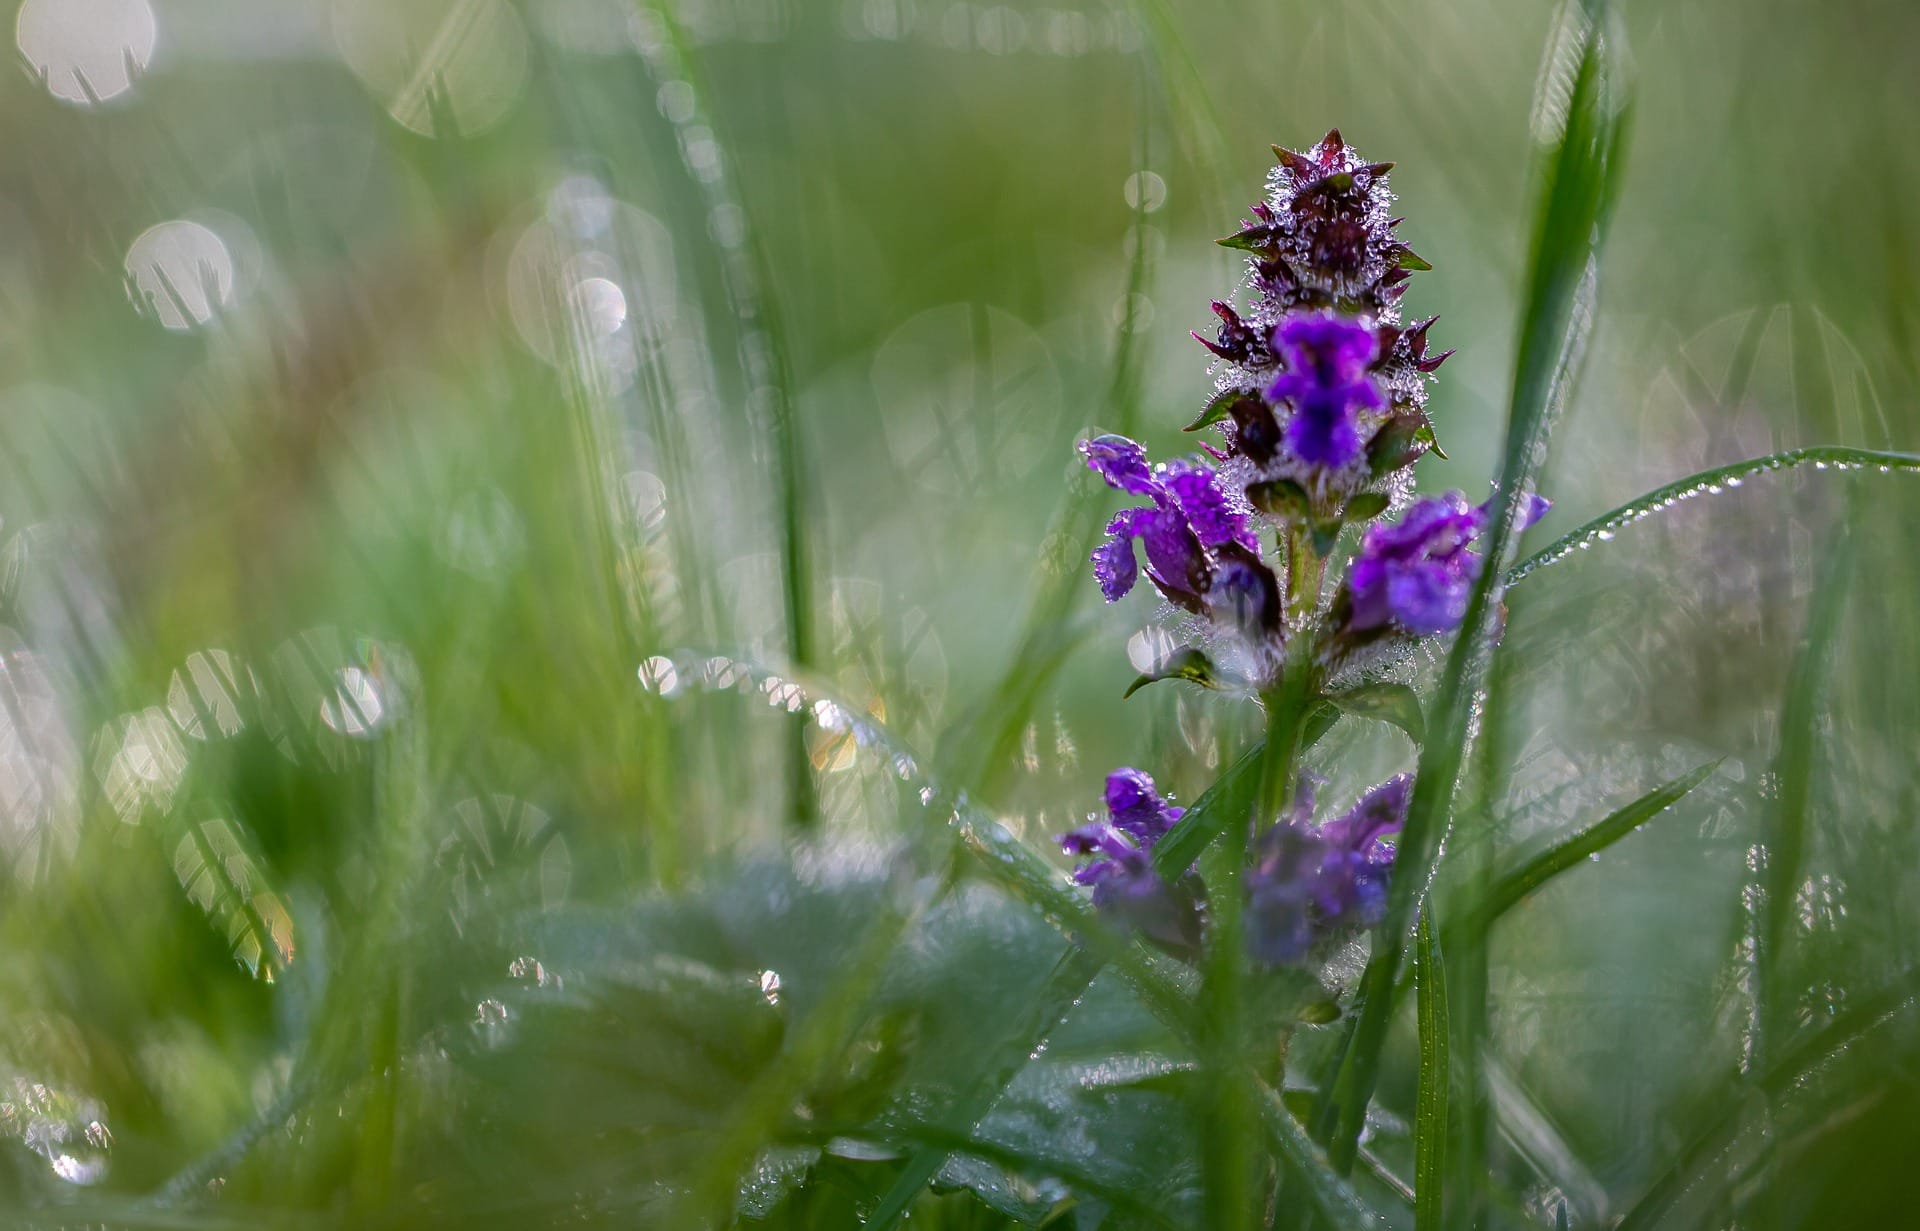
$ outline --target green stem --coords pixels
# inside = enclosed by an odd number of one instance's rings
[[[1314,672],[1305,653],[1292,654],[1282,682],[1265,692],[1266,732],[1259,790],[1248,822],[1226,824],[1220,855],[1221,877],[1210,893],[1211,932],[1202,997],[1211,1061],[1211,1112],[1203,1128],[1203,1163],[1208,1214],[1207,1226],[1230,1230],[1255,1224],[1256,1151],[1260,1138],[1260,1109],[1244,1076],[1248,1051],[1244,996],[1245,950],[1241,885],[1251,833],[1271,823],[1284,804],[1292,780],[1305,716],[1314,696]]]

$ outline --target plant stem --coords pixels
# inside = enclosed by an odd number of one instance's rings
[[[1202,1155],[1208,1214],[1207,1226],[1229,1230],[1255,1224],[1256,1150],[1260,1135],[1259,1107],[1244,1076],[1248,1034],[1244,1000],[1245,950],[1241,885],[1251,833],[1273,822],[1291,787],[1304,719],[1315,693],[1315,679],[1307,652],[1292,653],[1281,683],[1263,693],[1266,732],[1260,784],[1252,814],[1245,823],[1229,822],[1222,837],[1221,864],[1224,874],[1210,892],[1211,934],[1201,1001],[1211,1060],[1211,1113],[1204,1122]],[[1309,638],[1297,638],[1303,650],[1309,648]]]

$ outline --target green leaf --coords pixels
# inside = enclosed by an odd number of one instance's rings
[[[1013,1024],[999,1050],[997,1061],[984,1063],[974,1084],[957,1096],[942,1119],[948,1133],[969,1136],[1069,1010],[1080,1001],[1105,962],[1087,950],[1074,945],[1062,957],[1034,1002],[1033,1012]],[[886,1231],[898,1223],[922,1190],[935,1178],[950,1156],[949,1149],[929,1144],[916,1152],[869,1216],[865,1225],[876,1231]]]
[[[1431,271],[1434,267],[1428,262],[1416,254],[1410,249],[1403,249],[1395,263],[1398,268],[1416,271]]]
[[[1555,843],[1496,880],[1480,909],[1487,924],[1492,922],[1558,874],[1579,864],[1674,805],[1713,774],[1720,763],[1717,759],[1650,791],[1592,825]]]
[[[1449,456],[1439,444],[1433,427],[1430,422],[1423,422],[1416,431],[1415,436],[1416,442],[1424,445],[1438,457],[1442,460],[1450,460]]]
[[[1214,241],[1220,246],[1256,254],[1264,254],[1270,248],[1270,240],[1266,233],[1265,226],[1249,229]]]
[[[1342,517],[1346,521],[1367,521],[1379,516],[1385,512],[1389,506],[1389,498],[1385,493],[1375,492],[1363,492],[1356,495],[1348,501]]]
[[[1431,428],[1424,416],[1416,413],[1397,414],[1383,424],[1368,442],[1367,452],[1370,474],[1375,478],[1380,478],[1415,461],[1423,450],[1422,445],[1431,445]],[[1420,435],[1423,430],[1428,434],[1424,443]]]
[[[1817,446],[1767,455],[1695,473],[1650,491],[1580,526],[1508,569],[1507,579],[1509,585],[1592,544],[1611,540],[1616,532],[1686,500],[1740,486],[1747,477],[1810,467],[1847,472],[1920,473],[1920,455],[1832,446]]]
[[[1304,523],[1311,520],[1311,500],[1306,491],[1295,481],[1282,478],[1249,485],[1246,490],[1247,499],[1257,509],[1275,517]]]
[[[1198,648],[1186,647],[1173,654],[1157,670],[1139,675],[1128,687],[1123,695],[1123,699],[1131,697],[1135,692],[1151,683],[1171,679],[1187,680],[1209,689],[1218,689],[1222,684],[1208,656]]]
[[[1440,1231],[1443,1226],[1443,1182],[1449,1127],[1449,1023],[1445,970],[1433,930],[1430,905],[1421,915],[1416,932],[1414,967],[1419,1047],[1419,1068],[1414,1129],[1415,1151],[1415,1231]]]
[[[1408,685],[1393,683],[1375,683],[1330,695],[1326,699],[1342,711],[1356,716],[1390,723],[1400,728],[1418,745],[1424,740],[1425,726],[1418,696]]]
[[[1323,559],[1330,555],[1336,543],[1343,524],[1338,516],[1328,519],[1315,519],[1311,524],[1310,533],[1312,546],[1316,554]]]
[[[1218,393],[1206,403],[1200,414],[1181,431],[1185,432],[1196,432],[1231,417],[1232,408],[1242,400],[1254,396],[1243,389],[1227,389]]]

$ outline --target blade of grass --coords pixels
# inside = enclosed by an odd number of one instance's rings
[[[1861,999],[1767,1071],[1757,1084],[1759,1091],[1770,1100],[1808,1089],[1823,1065],[1851,1049],[1863,1037],[1913,1008],[1920,999],[1920,969],[1915,969],[1887,989]],[[1614,1231],[1649,1231],[1660,1224],[1684,1196],[1704,1183],[1717,1183],[1722,1192],[1740,1183],[1743,1169],[1726,1165],[1726,1155],[1750,1120],[1750,1105],[1736,1101],[1713,1123],[1680,1150],[1674,1162],[1616,1225]]]
[[[1430,909],[1421,913],[1416,934],[1414,963],[1420,1058],[1415,1118],[1415,1231],[1440,1231],[1444,1224],[1444,1183],[1448,1134],[1449,1084],[1448,1009],[1445,969],[1434,937]]]
[[[1554,877],[1618,841],[1669,808],[1711,777],[1721,763],[1716,759],[1655,788],[1589,826],[1559,840],[1495,880],[1479,910],[1482,925],[1486,927]]]
[[[808,522],[810,505],[797,418],[791,395],[792,375],[778,305],[772,293],[771,267],[743,199],[734,187],[723,160],[716,160],[713,171],[700,177],[710,212],[728,208],[749,222],[740,228],[744,264],[721,261],[729,295],[743,329],[742,346],[750,401],[761,402],[761,424],[769,440],[768,460],[778,519],[783,613],[788,635],[787,654],[792,667],[805,672],[817,667]],[[718,132],[710,112],[701,67],[670,4],[639,3],[636,10],[649,13],[665,37],[639,40],[644,63],[657,88],[678,82],[693,104],[676,123],[683,133],[696,126]],[[791,815],[796,826],[809,827],[817,820],[818,807],[806,737],[807,717],[804,712],[793,715],[785,754]]]
[[[1810,796],[1815,769],[1818,709],[1832,668],[1831,650],[1845,606],[1848,577],[1856,550],[1854,534],[1843,529],[1822,570],[1809,616],[1805,641],[1793,665],[1779,726],[1778,747],[1774,763],[1775,800],[1765,819],[1761,946],[1758,958],[1759,1026],[1766,1037],[1788,1026],[1787,1000],[1781,989],[1780,961],[1806,859]],[[1756,1066],[1764,1068],[1764,1049],[1756,1059]]]
[[[1298,1182],[1314,1215],[1326,1226],[1338,1231],[1363,1231],[1384,1226],[1385,1222],[1332,1166],[1325,1152],[1313,1142],[1302,1124],[1285,1105],[1281,1094],[1248,1070],[1245,1079],[1259,1099],[1268,1142],[1294,1181]]]
[[[1818,713],[1832,668],[1831,648],[1845,607],[1848,579],[1855,553],[1854,536],[1843,523],[1838,543],[1828,556],[1815,591],[1803,647],[1795,659],[1780,720],[1778,746],[1774,764],[1775,798],[1763,820],[1762,847],[1765,855],[1758,871],[1760,920],[1756,932],[1754,1002],[1748,1051],[1749,1075],[1764,1071],[1781,1039],[1793,1031],[1795,1009],[1786,971],[1786,943],[1807,856],[1810,800],[1815,769]],[[1765,1096],[1765,1136],[1757,1165],[1763,1186],[1778,1137],[1774,1129],[1779,1109],[1774,1096]],[[1763,1227],[1778,1225],[1771,1201],[1758,1202]]]
[[[1418,899],[1425,891],[1463,763],[1473,708],[1493,652],[1504,571],[1518,528],[1518,512],[1545,457],[1553,407],[1574,365],[1571,341],[1585,332],[1576,306],[1592,274],[1617,181],[1625,127],[1621,108],[1616,106],[1601,31],[1605,4],[1589,2],[1584,45],[1561,139],[1546,159],[1544,195],[1535,227],[1497,506],[1485,550],[1490,566],[1480,571],[1431,712],[1387,910],[1364,978],[1360,1013],[1330,1094],[1330,1160],[1343,1175],[1351,1169],[1392,1011],[1404,939]]]
[[[1506,580],[1508,586],[1593,544],[1611,540],[1617,531],[1663,511],[1687,499],[1740,486],[1746,478],[1763,473],[1793,470],[1811,466],[1819,470],[1855,471],[1873,469],[1883,473],[1920,473],[1920,455],[1836,446],[1815,446],[1766,455],[1698,472],[1657,488],[1584,524],[1509,568]]]
[[[1201,1155],[1208,1224],[1225,1230],[1252,1225],[1256,1184],[1257,1109],[1243,1076],[1247,1058],[1246,948],[1242,930],[1242,877],[1251,832],[1270,824],[1289,792],[1308,711],[1314,707],[1317,688],[1304,637],[1301,652],[1291,655],[1280,686],[1265,695],[1266,733],[1260,760],[1260,783],[1255,797],[1238,815],[1223,813],[1221,873],[1209,895],[1208,941],[1201,1002],[1210,1107],[1202,1119]]]

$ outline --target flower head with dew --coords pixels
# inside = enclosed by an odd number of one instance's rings
[[[1191,876],[1171,885],[1153,871],[1151,849],[1179,820],[1185,811],[1169,804],[1158,792],[1152,778],[1139,770],[1123,767],[1108,775],[1105,786],[1106,818],[1096,818],[1060,838],[1065,852],[1089,859],[1073,873],[1077,883],[1091,886],[1095,909],[1172,951],[1191,951],[1198,948],[1201,920],[1196,886]]]
[[[1096,437],[1080,446],[1088,463],[1112,488],[1153,501],[1117,514],[1092,558],[1096,579],[1109,603],[1131,592],[1142,571],[1172,606],[1187,614],[1182,634],[1195,645],[1181,654],[1179,675],[1214,685],[1240,685],[1260,693],[1276,684],[1291,640],[1311,627],[1325,609],[1325,581],[1339,578],[1338,562],[1327,560],[1345,525],[1361,526],[1409,506],[1413,464],[1435,445],[1425,410],[1428,380],[1447,355],[1427,355],[1428,320],[1402,328],[1398,305],[1412,272],[1430,267],[1394,235],[1387,163],[1367,163],[1334,131],[1305,154],[1283,149],[1253,221],[1224,243],[1247,252],[1248,307],[1213,304],[1220,323],[1213,339],[1200,338],[1215,356],[1216,395],[1189,430],[1218,427],[1221,442],[1204,446],[1210,457],[1152,465],[1138,442],[1115,436]],[[1473,580],[1470,559],[1412,576],[1434,583],[1428,612],[1402,612],[1392,631],[1415,636],[1445,631],[1459,621],[1440,609]],[[1376,610],[1374,582],[1356,587],[1362,623],[1348,632],[1390,624]],[[1276,546],[1269,556],[1261,544],[1269,531]]]
[[[1404,503],[1411,490],[1410,466],[1434,441],[1426,415],[1427,379],[1451,352],[1428,355],[1429,318],[1403,327],[1399,305],[1411,273],[1431,267],[1393,234],[1401,219],[1390,217],[1389,163],[1367,162],[1334,131],[1305,153],[1274,147],[1279,164],[1269,176],[1267,197],[1253,207],[1254,219],[1221,243],[1247,252],[1248,305],[1242,310],[1223,300],[1211,305],[1219,323],[1212,337],[1194,335],[1215,355],[1215,395],[1189,430],[1220,425],[1222,472],[1245,491],[1254,506],[1277,517],[1362,520]]]
[[[1375,787],[1339,818],[1315,824],[1312,786],[1284,805],[1289,782],[1313,780],[1296,765],[1307,718],[1353,689],[1408,688],[1381,679],[1422,640],[1459,631],[1485,562],[1474,549],[1493,516],[1492,502],[1473,506],[1458,491],[1414,501],[1411,468],[1436,446],[1426,413],[1427,381],[1447,356],[1426,353],[1431,318],[1404,328],[1398,306],[1413,271],[1430,268],[1395,237],[1385,163],[1365,163],[1335,132],[1304,154],[1283,150],[1254,220],[1224,243],[1247,252],[1250,302],[1243,310],[1217,301],[1218,330],[1203,342],[1215,356],[1216,395],[1189,430],[1218,427],[1221,443],[1204,445],[1207,455],[1153,464],[1139,443],[1111,435],[1081,444],[1086,463],[1112,488],[1145,501],[1114,516],[1091,559],[1100,589],[1110,603],[1132,592],[1142,572],[1171,606],[1188,645],[1133,685],[1173,677],[1252,693],[1267,712],[1268,741],[1258,809],[1234,846],[1247,854],[1239,875],[1249,952],[1268,965],[1293,964],[1330,937],[1379,922],[1384,914],[1399,832],[1410,803],[1411,778],[1403,774]],[[1207,891],[1191,868],[1173,885],[1155,873],[1151,852],[1179,818],[1138,771],[1122,770],[1108,779],[1108,817],[1064,835],[1065,849],[1086,859],[1075,878],[1093,888],[1094,906],[1169,949],[1198,947]],[[1521,511],[1521,529],[1546,512],[1547,502],[1530,494]],[[1417,730],[1419,701],[1396,707],[1398,725]]]

